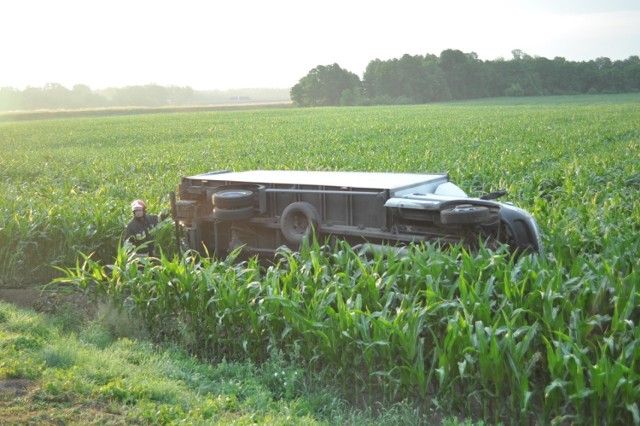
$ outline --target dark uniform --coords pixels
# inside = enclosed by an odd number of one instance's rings
[[[139,247],[138,252],[140,254],[152,255],[154,251],[153,238],[153,228],[159,223],[159,217],[156,215],[149,215],[145,214],[141,217],[134,217],[127,225],[125,233],[125,240],[137,247]]]

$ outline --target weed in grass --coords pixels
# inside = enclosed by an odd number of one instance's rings
[[[114,306],[112,302],[106,301],[99,303],[95,315],[96,333],[107,333],[112,339],[125,338],[145,341],[150,339],[150,335],[142,319],[134,312],[128,311],[120,307]]]
[[[107,328],[97,321],[92,321],[81,330],[78,335],[81,341],[95,346],[100,349],[105,349],[113,343],[114,337]]]
[[[44,364],[48,368],[68,369],[76,363],[76,358],[77,350],[66,345],[70,342],[61,339],[60,343],[53,347],[46,348],[43,352],[42,356]]]
[[[303,384],[304,376],[301,369],[296,368],[284,360],[283,355],[279,350],[273,350],[270,355],[269,359],[262,364],[260,368],[260,381],[271,393],[273,398],[277,400],[282,399],[286,401],[290,401],[299,396],[303,388]]]

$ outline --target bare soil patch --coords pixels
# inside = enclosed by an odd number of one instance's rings
[[[63,305],[72,305],[84,313],[87,317],[91,317],[96,307],[87,300],[85,296],[79,293],[69,294],[62,294],[50,291],[43,291],[37,288],[26,287],[24,288],[0,288],[0,300],[10,303],[23,308],[28,308],[43,313],[55,313],[57,308]]]
[[[32,380],[22,379],[0,379],[0,400],[4,400],[11,399],[15,397],[24,396],[28,391],[33,384]]]
[[[43,298],[43,293],[39,290],[31,288],[14,288],[8,289],[0,288],[0,299],[4,301],[21,307],[30,308],[35,308],[39,300]]]

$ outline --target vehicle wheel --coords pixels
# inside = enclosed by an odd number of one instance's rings
[[[441,222],[446,225],[466,225],[482,223],[490,217],[490,212],[489,208],[482,206],[477,206],[466,204],[462,204],[449,209],[442,210],[440,213]]]
[[[314,231],[318,229],[320,217],[316,209],[311,204],[304,202],[295,202],[288,205],[283,212],[280,221],[281,230],[286,239],[290,242],[296,244],[301,244],[306,237],[310,237]]]
[[[236,209],[248,207],[253,205],[253,191],[241,188],[231,188],[227,189],[223,189],[213,194],[212,198],[213,204],[216,208],[227,209]]]
[[[225,208],[214,207],[213,211],[213,215],[215,219],[228,221],[239,221],[248,219],[252,218],[254,214],[254,209],[252,205],[247,207],[229,209]]]

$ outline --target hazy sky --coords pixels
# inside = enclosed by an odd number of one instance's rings
[[[336,63],[361,77],[370,60],[398,58],[405,54],[439,54],[450,48],[477,53],[480,59],[511,58],[511,50],[519,49],[532,56],[583,61],[605,56],[615,60],[640,54],[640,0],[439,0],[362,0],[173,0],[7,0],[0,3],[0,85],[22,89],[27,86],[39,87],[54,82],[70,88],[76,84],[85,84],[94,89],[150,84],[190,86],[195,89],[264,88],[289,88],[316,66]]]

